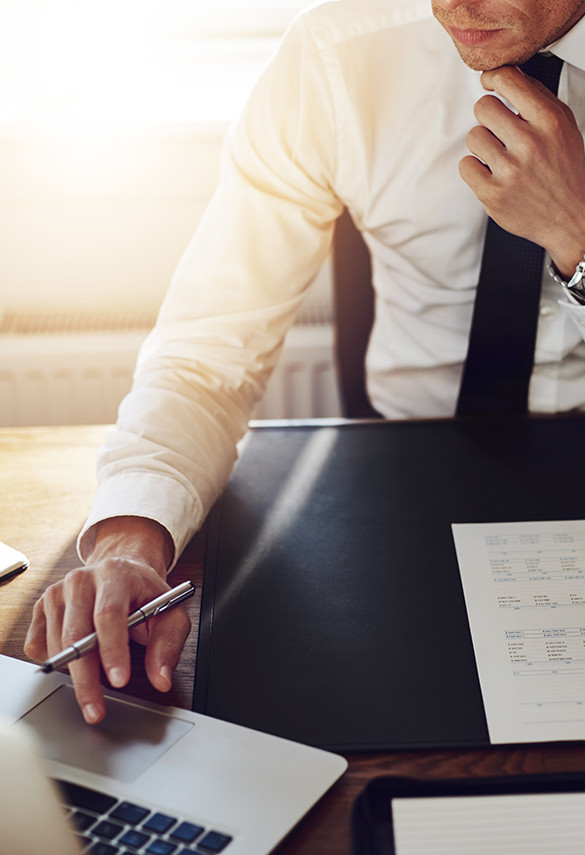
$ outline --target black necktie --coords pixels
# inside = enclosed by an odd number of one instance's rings
[[[544,250],[539,246],[525,239],[509,234],[489,218],[486,233],[480,277],[477,289],[467,356],[462,378],[456,414],[462,416],[490,413],[523,413],[527,412],[528,390],[533,363],[543,270]],[[552,55],[537,54],[521,67],[529,75],[538,79],[556,95],[563,61]]]

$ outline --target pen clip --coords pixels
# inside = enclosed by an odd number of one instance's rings
[[[129,616],[128,625],[129,629],[163,612],[193,595],[196,589],[192,582],[188,582],[182,584],[174,595],[169,598],[170,591],[163,594],[151,602],[140,607],[133,613]]]
[[[189,582],[190,588],[187,589],[178,593],[168,601],[162,603],[157,607],[152,616],[157,615],[163,612],[193,595],[195,591],[195,586]]]

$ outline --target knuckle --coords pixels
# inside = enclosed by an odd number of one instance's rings
[[[61,633],[61,640],[63,647],[68,647],[82,638],[88,633],[85,632],[76,625],[72,625],[67,627],[63,627]]]
[[[519,138],[515,146],[515,152],[516,156],[521,162],[528,163],[532,163],[538,150],[537,142],[528,133]]]
[[[486,116],[487,113],[491,113],[493,109],[498,107],[501,103],[497,97],[491,94],[487,94],[480,97],[474,106],[474,114],[478,120]]]
[[[112,600],[106,600],[98,603],[95,608],[94,615],[94,620],[96,627],[105,626],[110,626],[114,623],[122,620],[126,621],[127,617],[127,609],[124,608],[122,603]]]
[[[518,70],[512,66],[507,65],[492,69],[488,72],[482,75],[482,80],[489,84],[489,88],[499,91],[500,87],[507,87],[518,82]]]
[[[474,143],[478,142],[483,138],[484,134],[484,129],[480,126],[473,126],[469,131],[466,136],[466,142],[469,149]]]
[[[470,171],[473,167],[473,163],[476,159],[470,155],[466,155],[459,161],[458,168],[459,172],[461,176],[469,176]]]
[[[547,105],[543,110],[540,117],[540,123],[544,133],[550,136],[559,136],[562,134],[565,122],[565,117],[562,110],[555,107],[555,105]]]
[[[491,152],[492,157],[497,152],[491,144],[492,140],[490,132],[481,126],[475,126],[466,134],[466,146],[470,152],[480,158],[482,162],[487,158]]]
[[[496,71],[496,80],[500,81],[507,84],[512,83],[518,80],[518,70],[514,66],[510,65],[500,66]]]
[[[504,205],[505,193],[502,183],[493,181],[486,184],[482,197],[482,201],[484,205],[488,210],[493,212],[500,211]],[[503,181],[507,183],[505,177]]]
[[[87,588],[90,578],[88,571],[83,568],[76,568],[68,573],[62,581],[68,596],[75,597]]]
[[[508,188],[516,182],[522,172],[522,164],[526,159],[522,151],[517,151],[513,157],[508,153],[499,159],[498,166],[498,181],[493,182],[492,190],[496,195],[504,194]]]
[[[63,599],[63,582],[57,582],[49,586],[45,591],[41,599],[35,604],[35,608],[33,614],[36,616],[42,610],[54,611],[62,605]]]
[[[95,614],[101,618],[105,618],[116,617],[121,614],[127,612],[121,600],[119,601],[113,598],[101,598],[96,603],[95,610]]]

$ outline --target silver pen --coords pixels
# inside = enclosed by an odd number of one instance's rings
[[[153,600],[145,604],[129,615],[127,625],[129,629],[153,617],[182,602],[193,595],[195,591],[195,587],[192,582],[187,581],[166,592]],[[72,661],[76,660],[97,649],[97,632],[92,632],[54,656],[48,659],[40,666],[40,670],[45,673],[49,673],[66,665]]]

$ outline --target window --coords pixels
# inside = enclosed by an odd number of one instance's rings
[[[164,14],[170,27],[178,31],[196,33],[209,32],[207,33],[258,36],[280,36],[293,17],[303,8],[309,5],[308,0],[170,0],[165,6]]]
[[[307,0],[0,0],[0,124],[32,125],[51,128],[69,126],[82,127],[224,122],[233,118],[289,22],[307,4]]]

